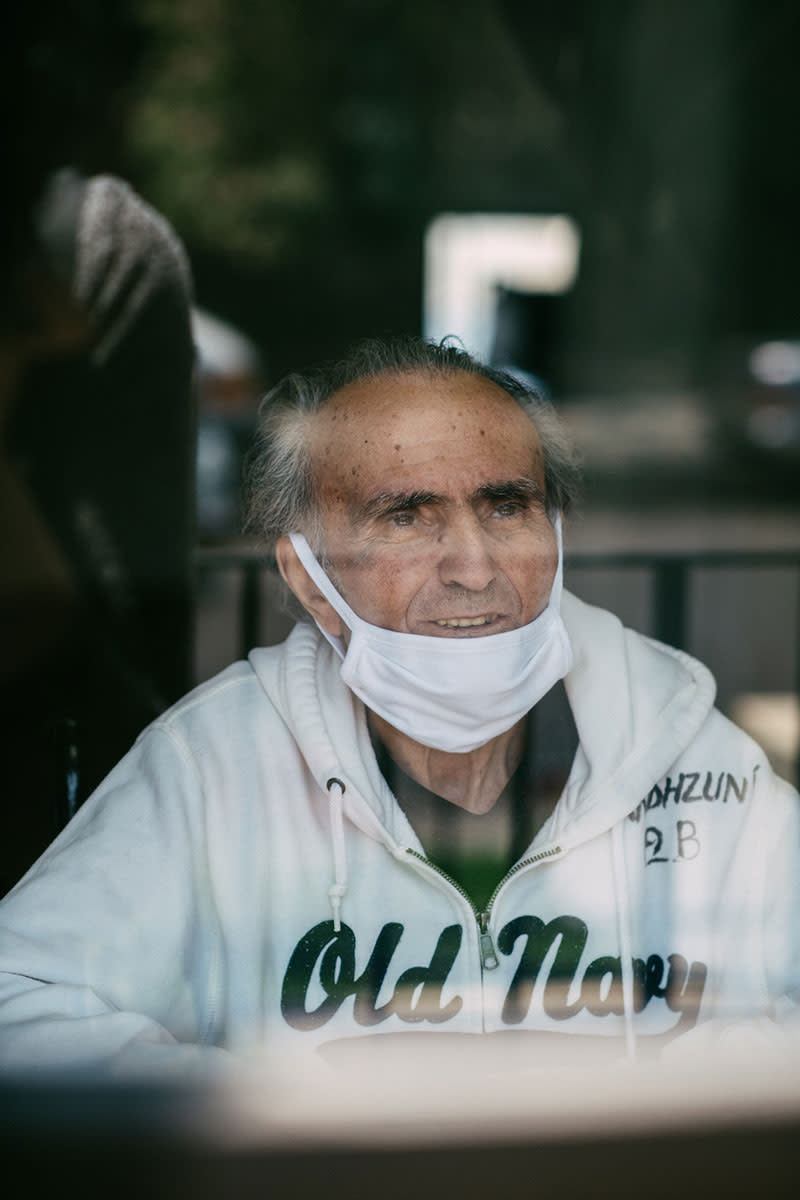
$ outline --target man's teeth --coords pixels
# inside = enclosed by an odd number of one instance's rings
[[[488,615],[470,618],[457,618],[437,620],[436,624],[443,627],[460,628],[473,627],[491,623],[494,619],[494,615]]]

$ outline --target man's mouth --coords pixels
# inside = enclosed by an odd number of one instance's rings
[[[440,627],[449,628],[472,628],[490,624],[496,619],[497,613],[473,617],[456,617],[436,620],[434,623]]]

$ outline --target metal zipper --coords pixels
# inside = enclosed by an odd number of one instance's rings
[[[477,910],[469,895],[459,883],[427,857],[410,847],[406,847],[406,853],[422,862],[448,882],[467,902],[474,915],[478,929],[479,949],[482,969],[489,970],[497,969],[499,963],[496,950],[488,926],[492,907],[500,890],[510,878],[524,868],[559,854],[563,851],[557,846],[520,861],[506,873],[494,890],[484,911]]]
[[[499,963],[493,941],[488,929],[489,911],[485,910],[477,914],[479,930],[479,946],[482,968],[490,970],[496,969]]]
[[[493,905],[498,894],[507,881],[524,868],[560,854],[562,853],[562,849],[559,845],[540,852],[525,859],[521,860],[510,869],[497,885],[488,903],[487,912],[491,911]]]

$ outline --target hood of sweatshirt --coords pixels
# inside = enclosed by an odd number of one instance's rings
[[[599,834],[628,814],[695,738],[713,706],[717,685],[707,668],[687,654],[628,629],[611,613],[588,605],[565,592],[561,609],[573,648],[574,665],[564,682],[579,736],[579,746],[567,786],[552,819],[550,834],[567,847]]]

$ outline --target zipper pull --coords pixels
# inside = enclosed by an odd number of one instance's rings
[[[479,945],[482,969],[492,970],[497,968],[499,964],[494,945],[488,929],[488,913],[482,912],[478,914],[479,934]]]

